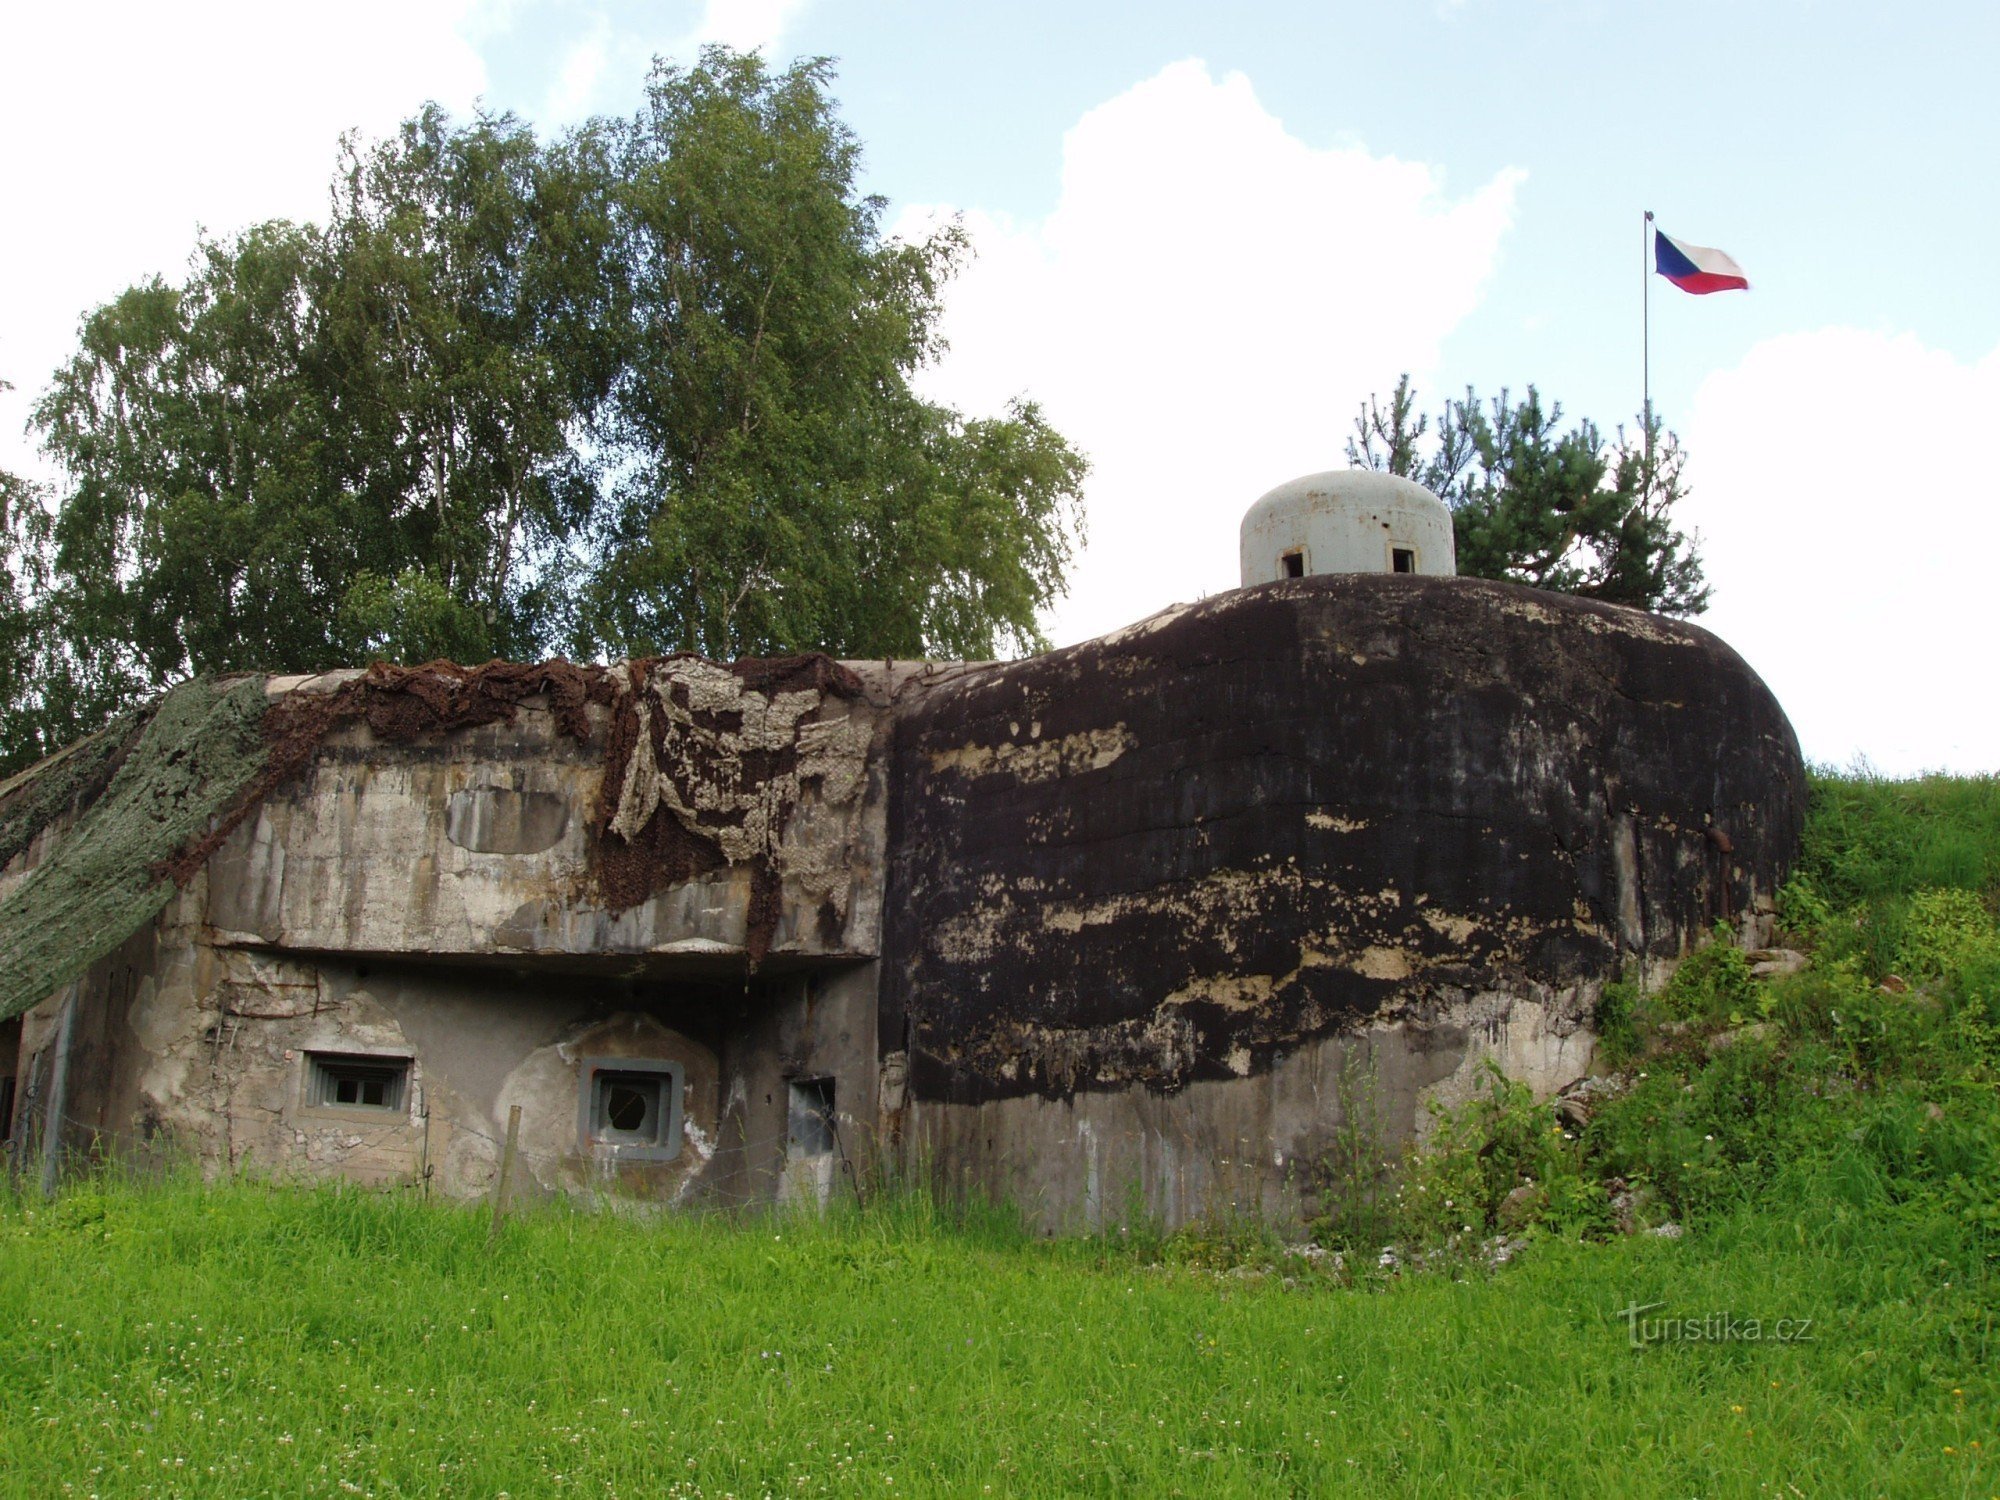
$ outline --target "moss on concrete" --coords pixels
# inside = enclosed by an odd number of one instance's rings
[[[162,867],[209,828],[255,778],[266,762],[264,680],[254,676],[222,685],[199,679],[179,686],[162,700],[98,797],[82,810],[73,828],[0,905],[0,1020],[24,1012],[108,954],[161,911],[176,887]],[[37,803],[49,817],[69,809],[85,784],[69,774]],[[107,760],[124,746],[124,737],[107,735],[113,749],[92,751]],[[30,825],[20,819],[27,840],[43,825]]]

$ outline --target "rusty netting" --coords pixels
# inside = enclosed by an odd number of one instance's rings
[[[264,764],[210,831],[164,864],[159,872],[184,885],[243,820],[277,788],[303,773],[329,733],[359,720],[382,740],[399,743],[512,719],[525,699],[546,695],[560,731],[574,740],[587,741],[591,733],[586,704],[609,704],[616,690],[609,670],[554,660],[531,665],[496,661],[472,668],[437,660],[413,668],[377,663],[329,692],[292,692],[269,706],[262,728],[267,749]]]
[[[720,770],[700,760],[700,742],[683,737],[671,744],[666,715],[640,713],[655,669],[667,664],[707,660],[684,653],[627,663],[629,691],[618,695],[608,737],[603,784],[592,821],[598,885],[606,906],[615,910],[638,905],[662,890],[729,863],[721,838],[700,829],[662,803],[640,828],[620,834],[613,826],[644,725],[650,740],[651,759],[678,782],[684,804],[692,805],[692,784]],[[847,699],[864,691],[853,670],[821,653],[769,658],[750,658],[723,665],[747,690],[765,696],[804,691]],[[753,968],[768,954],[782,910],[782,882],[768,847],[752,864],[744,946]],[[735,752],[735,772],[743,781],[767,784],[784,776],[796,763],[796,747],[747,749]],[[699,710],[694,717],[711,731],[727,735],[741,728],[740,712]],[[670,683],[665,691],[686,708],[686,686]],[[789,806],[774,809],[773,844]]]
[[[659,716],[641,717],[639,705],[656,658],[625,663],[629,691],[620,694],[608,732],[604,776],[590,829],[595,848],[596,878],[606,908],[619,911],[641,904],[659,891],[721,866],[727,861],[719,842],[690,829],[663,806],[636,832],[623,837],[611,827],[638,743],[642,724],[649,724],[656,757],[665,750],[665,723]]]
[[[614,910],[636,904],[662,889],[728,862],[721,845],[660,808],[635,838],[622,838],[608,826],[642,722],[635,702],[654,662],[632,662],[620,670],[555,661],[534,664],[495,662],[470,668],[441,660],[410,668],[379,664],[325,692],[295,691],[267,704],[261,677],[223,685],[188,684],[126,726],[50,761],[4,788],[0,801],[10,842],[24,846],[39,828],[66,810],[79,814],[79,827],[7,906],[19,929],[44,928],[53,939],[69,929],[39,913],[47,898],[91,914],[95,937],[117,942],[158,909],[174,886],[186,883],[265,797],[306,770],[329,733],[360,721],[385,742],[405,742],[512,719],[528,698],[545,698],[561,733],[581,743],[591,739],[590,705],[610,708],[605,795],[593,832],[602,899]],[[862,691],[852,672],[823,655],[740,661],[726,668],[757,693],[804,691],[849,697]],[[778,873],[760,857],[753,868],[747,946],[754,964],[768,951],[781,905]],[[60,954],[27,964],[25,940],[9,944],[24,961],[6,975],[10,1000],[39,998]],[[90,891],[103,887],[121,898],[115,918],[59,891],[81,859]],[[163,802],[153,784],[170,771],[189,783]],[[65,940],[55,946],[88,962],[102,947]],[[112,838],[128,824],[150,830],[146,838]],[[131,812],[171,802],[172,818]],[[754,779],[775,769],[760,762],[740,768]],[[675,766],[676,776],[700,775],[701,766]]]

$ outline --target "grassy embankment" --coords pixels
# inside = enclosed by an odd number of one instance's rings
[[[1803,975],[1765,984],[1718,948],[1657,997],[1619,996],[1610,1018],[1630,1085],[1577,1128],[1503,1088],[1446,1126],[1451,1146],[1363,1211],[1370,1229],[1431,1253],[1421,1273],[1284,1256],[1256,1225],[1046,1245],[1019,1233],[1003,1212],[948,1212],[909,1192],[823,1222],[680,1220],[652,1225],[562,1211],[519,1216],[490,1249],[481,1215],[392,1195],[258,1186],[75,1184],[57,1201],[0,1204],[0,1492],[9,1495],[607,1495],[1232,1493],[1993,1495],[2000,1234],[2000,935],[2000,789],[1994,782],[1821,780],[1807,857],[1784,914],[1815,960]],[[1653,1303],[1640,1330],[1671,1317],[1734,1337],[1632,1341],[1623,1309]],[[1510,1264],[1490,1270],[1476,1250],[1507,1222],[1527,1244]],[[1684,1225],[1683,1238],[1617,1233],[1620,1220]]]

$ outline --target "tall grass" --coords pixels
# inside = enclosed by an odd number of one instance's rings
[[[625,1221],[549,1208],[513,1219],[491,1249],[479,1214],[364,1190],[181,1184],[78,1186],[50,1207],[22,1200],[0,1209],[0,1482],[9,1494],[408,1496],[882,1494],[1787,1494],[1988,1494],[1995,1391],[1986,1290],[1936,1273],[1916,1224],[1889,1236],[1843,1197],[1775,1219],[1746,1208],[1695,1241],[1543,1242],[1496,1276],[1407,1276],[1351,1287],[1308,1269],[1245,1276],[1174,1268],[1099,1242],[1040,1243],[989,1217],[965,1224],[918,1194],[827,1219]],[[1621,1309],[1650,1302],[1680,1317],[1813,1318],[1808,1341],[1631,1345]]]
[[[1888,780],[1865,771],[1845,773],[1821,770],[1812,775],[1806,840],[1799,870],[1834,906],[1854,906],[1901,896],[1926,886],[1991,891],[2000,888],[2000,778],[1931,776],[1905,781]]]

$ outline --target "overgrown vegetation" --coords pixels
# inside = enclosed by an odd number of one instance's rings
[[[1783,901],[1787,938],[1812,954],[1804,971],[1768,980],[1725,943],[1701,951],[1655,994],[1615,989],[1602,1020],[1621,1037],[1622,1069],[1558,1106],[1502,1078],[1438,1122],[1427,1149],[1385,1178],[1362,1110],[1324,1181],[1372,1216],[1323,1224],[1335,1253],[1253,1220],[1215,1220],[1165,1234],[1135,1214],[1097,1239],[1039,1242],[1006,1212],[902,1189],[820,1219],[679,1217],[646,1224],[552,1208],[519,1215],[490,1249],[482,1217],[402,1193],[84,1179],[50,1205],[28,1197],[0,1203],[0,1468],[23,1493],[300,1495],[985,1493],[1990,1494],[1994,1485],[1999,1245],[2000,793],[1990,779],[1902,783],[1818,776],[1805,858]],[[1342,1099],[1372,1086],[1359,1062]]]
[[[32,425],[58,476],[50,487],[0,474],[0,774],[28,764],[190,674],[312,671],[370,661],[598,659],[686,650],[723,658],[820,650],[851,657],[986,658],[1045,646],[1038,617],[1060,593],[1080,527],[1083,459],[1026,401],[971,416],[919,397],[911,379],[938,351],[941,290],[968,250],[956,223],[905,242],[883,232],[883,203],[859,190],[860,144],[840,117],[825,59],[771,70],[756,56],[711,46],[691,68],[657,63],[635,111],[541,137],[510,114],[456,121],[429,105],[384,141],[343,141],[324,224],[272,222],[196,246],[185,277],[143,281],[83,316],[77,347],[38,396]]]
[[[1386,1239],[1410,1257],[1475,1257],[1509,1234],[1596,1239],[1663,1226],[1693,1230],[1738,1214],[1781,1215],[1836,1203],[1889,1239],[1907,1234],[1962,1283],[1985,1283],[2000,1246],[2000,781],[1984,778],[1888,782],[1866,775],[1816,774],[1804,856],[1779,900],[1780,940],[1810,958],[1801,970],[1762,977],[1727,930],[1683,960],[1656,993],[1626,982],[1610,986],[1598,1011],[1603,1076],[1565,1100],[1541,1102],[1495,1071],[1484,1094],[1438,1119],[1428,1147],[1405,1162],[1393,1204],[1333,1192],[1322,1236],[1353,1253]]]

